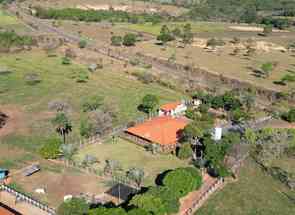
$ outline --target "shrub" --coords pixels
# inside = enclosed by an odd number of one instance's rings
[[[179,198],[187,195],[188,193],[197,189],[201,186],[202,182],[202,178],[197,169],[196,169],[192,167],[187,167],[189,168],[179,168],[168,173],[165,177],[163,181],[164,186],[165,186],[170,189],[175,195],[175,196]]]
[[[71,200],[63,202],[58,208],[57,213],[60,215],[83,215],[87,214],[89,210],[89,206],[84,199],[76,198],[72,198]]]
[[[272,26],[273,25],[266,25],[263,30],[263,34],[266,36],[267,36],[272,33],[272,29],[273,31]]]
[[[135,34],[129,33],[125,35],[123,39],[123,45],[126,46],[134,46],[136,42],[137,37],[136,36]]]
[[[41,82],[41,79],[39,75],[35,73],[30,73],[25,75],[25,80],[28,85],[35,85]]]
[[[87,41],[85,40],[81,40],[78,45],[80,47],[78,48],[82,48],[81,49],[86,47],[87,45]]]
[[[183,160],[188,159],[192,156],[192,149],[190,144],[188,143],[184,143],[186,144],[183,144],[180,148],[178,152],[177,157]]]
[[[60,146],[62,145],[62,141],[58,138],[52,138],[47,140],[46,140],[44,144],[40,150],[40,154],[43,158],[48,159],[57,159],[60,155]]]
[[[225,42],[224,41],[220,39],[212,38],[211,40],[210,38],[207,42],[207,47],[210,47],[223,46],[225,45]]]
[[[76,79],[76,82],[79,83],[86,83],[88,81],[89,77],[87,71],[83,70],[79,70],[81,71],[75,71],[72,76],[72,78]]]
[[[102,96],[96,95],[94,96],[92,96],[86,99],[82,104],[82,108],[83,112],[87,112],[96,110],[103,105],[104,99]]]
[[[71,63],[71,62],[70,58],[66,57],[63,57],[62,60],[62,64],[65,65],[70,65]]]
[[[293,108],[292,110],[291,108],[288,112],[283,114],[282,118],[287,121],[289,122],[293,122],[291,123],[295,122],[295,109]]]
[[[133,72],[132,75],[136,76],[138,80],[144,83],[145,84],[149,84],[154,82],[155,80],[155,78],[153,74],[146,72]]]
[[[112,36],[111,39],[111,45],[114,46],[121,46],[122,44],[123,39],[122,38],[121,36]]]

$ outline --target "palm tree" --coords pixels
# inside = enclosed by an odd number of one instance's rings
[[[55,117],[52,121],[52,123],[55,127],[56,132],[63,137],[63,141],[65,145],[66,142],[66,135],[67,135],[72,131],[72,127],[71,122],[68,117],[67,117],[65,113],[61,112],[58,112]]]

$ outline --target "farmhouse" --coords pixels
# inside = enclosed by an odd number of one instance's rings
[[[155,143],[160,145],[162,151],[167,152],[175,151],[176,147],[182,131],[187,124],[188,124],[188,120],[183,117],[160,116],[149,120],[141,124],[139,124],[126,130],[126,132],[131,139],[138,144],[146,146],[146,145]]]
[[[184,113],[187,109],[187,107],[184,102],[172,102],[174,103],[169,103],[161,106],[159,110],[159,116],[178,116]]]

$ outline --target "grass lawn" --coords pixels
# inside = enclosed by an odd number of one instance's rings
[[[285,157],[274,161],[273,162],[271,166],[276,167],[280,167],[284,170],[288,172],[293,173],[295,174],[295,158],[291,158]]]
[[[103,70],[99,70],[92,74],[88,72],[85,65],[80,64],[62,65],[60,56],[54,57],[49,57],[42,51],[34,50],[30,52],[24,52],[16,54],[0,54],[0,67],[9,69],[11,73],[0,74],[0,105],[13,105],[24,109],[26,122],[31,130],[31,135],[36,136],[50,134],[54,133],[49,119],[54,116],[48,113],[48,103],[53,100],[58,99],[68,102],[72,108],[70,115],[73,121],[74,134],[78,135],[79,121],[81,114],[81,105],[86,98],[95,95],[99,95],[104,96],[106,103],[112,103],[117,111],[118,118],[117,123],[120,124],[133,119],[141,115],[137,108],[144,96],[149,93],[157,95],[162,103],[178,100],[183,98],[183,94],[166,88],[156,84],[144,84],[127,75],[118,68],[114,69],[112,65],[106,65]],[[31,73],[38,74],[42,81],[35,85],[28,85],[25,80],[25,76]],[[84,71],[88,73],[89,79],[87,83],[77,83],[72,75]],[[16,137],[9,140],[20,139]]]
[[[15,16],[8,14],[5,10],[0,7],[0,29],[2,28],[7,30],[12,31],[12,30],[17,32],[18,33],[23,34],[30,33],[30,29],[23,25]]]
[[[146,186],[155,184],[153,183],[157,175],[169,169],[174,169],[178,167],[188,166],[187,162],[180,160],[176,157],[172,155],[154,155],[147,151],[142,147],[138,146],[135,144],[124,140],[119,137],[114,144],[109,142],[99,145],[95,145],[89,146],[81,150],[75,159],[81,161],[87,153],[98,158],[100,162],[97,166],[98,169],[102,171],[105,165],[105,160],[107,159],[119,161],[122,166],[123,170],[126,171],[130,168],[135,167],[144,169],[145,173],[145,177],[144,184]]]
[[[126,28],[132,30],[143,32],[155,35],[158,35],[163,25],[167,24],[171,31],[172,30],[177,27],[181,29],[187,22],[176,22],[174,23],[166,23],[154,24],[150,23],[136,24],[118,24],[118,27]],[[191,22],[192,30],[194,33],[207,32],[216,33],[225,31],[226,27],[225,24],[221,23],[217,23],[199,22]]]
[[[225,188],[213,195],[201,209],[197,211],[197,215],[247,215],[290,215],[295,213],[295,205],[286,197],[285,193],[291,194],[286,187],[261,171],[254,162],[248,161],[242,169],[239,177],[239,181],[231,184],[227,184]]]
[[[18,20],[15,18],[17,17],[11,16],[8,14],[0,7],[0,27],[3,27],[9,25],[13,25],[18,24]]]

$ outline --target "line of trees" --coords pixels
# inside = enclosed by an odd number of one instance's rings
[[[40,7],[36,7],[36,16],[43,19],[51,19],[72,20],[76,21],[95,22],[107,21],[116,22],[123,22],[134,23],[145,22],[158,23],[165,20],[169,19],[169,17],[165,17],[158,14],[147,14],[149,13],[136,14],[123,11],[107,10],[86,10],[75,8],[70,8],[58,9],[50,8],[48,9]]]

